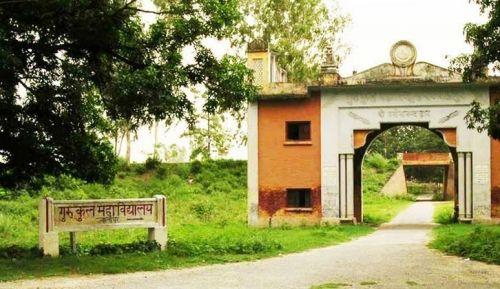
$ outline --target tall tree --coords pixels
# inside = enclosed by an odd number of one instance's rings
[[[190,159],[195,160],[199,159],[206,160],[212,159],[212,152],[216,152],[218,157],[223,157],[227,155],[232,139],[232,135],[228,130],[224,129],[223,124],[225,118],[216,114],[205,114],[204,116],[197,118],[202,121],[197,125],[190,127],[181,137],[189,137],[191,140],[191,152]]]
[[[464,31],[466,42],[472,45],[474,49],[473,54],[464,54],[452,60],[451,67],[456,71],[461,73],[465,82],[471,82],[483,77],[487,76],[488,65],[495,71],[500,71],[500,5],[498,0],[473,0],[480,5],[481,13],[488,14],[488,20],[484,25],[469,23],[464,27]],[[476,129],[480,131],[486,130],[490,136],[496,139],[500,139],[500,102],[499,101],[486,108],[482,108],[478,102],[472,102],[472,108],[467,115],[466,120],[469,128]]]
[[[288,72],[288,79],[292,81],[304,81],[316,78],[319,72],[322,51],[333,45],[337,62],[347,53],[347,48],[340,42],[340,35],[349,19],[339,11],[336,0],[241,0],[240,8],[243,14],[248,16],[242,20],[239,26],[238,43],[248,43],[254,40],[262,40],[268,44],[270,49],[277,53],[280,66]]]
[[[237,0],[218,1],[206,0],[178,0],[161,2],[157,11],[145,11],[133,0],[63,0],[23,1],[0,1],[0,185],[13,186],[41,175],[67,173],[91,181],[109,182],[113,179],[115,159],[106,134],[110,131],[109,122],[126,120],[130,128],[160,120],[182,119],[192,123],[194,119],[194,100],[186,95],[184,87],[201,84],[207,88],[207,97],[203,105],[203,110],[212,113],[225,111],[236,112],[244,108],[246,101],[255,97],[255,87],[249,84],[251,74],[241,59],[229,56],[218,59],[200,41],[208,37],[227,38],[240,20]],[[143,13],[155,15],[156,19],[147,29],[141,24],[140,17]],[[183,61],[182,52],[186,47],[194,48],[194,61]]]

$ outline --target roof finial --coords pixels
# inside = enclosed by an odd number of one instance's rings
[[[334,64],[333,53],[333,48],[330,46],[326,48],[326,55],[325,64],[329,64],[332,65]]]
[[[338,67],[335,60],[333,53],[333,49],[332,46],[330,46],[326,48],[325,53],[325,60],[321,67],[320,81],[322,85],[336,85],[340,82],[340,77],[338,73]]]

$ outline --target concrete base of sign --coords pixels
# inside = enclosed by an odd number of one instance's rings
[[[148,239],[152,241],[153,240],[157,242],[160,246],[161,250],[163,250],[166,248],[167,240],[167,228],[165,227],[157,227],[153,228],[149,228],[148,231]]]
[[[56,232],[47,232],[49,233],[44,233],[40,234],[39,241],[39,248],[42,249],[44,257],[45,256],[50,256],[55,257],[59,256],[59,242],[58,233]]]

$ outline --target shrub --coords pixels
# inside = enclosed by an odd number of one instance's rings
[[[196,175],[200,173],[202,169],[202,165],[200,161],[198,160],[196,160],[191,163],[190,173],[193,175]]]
[[[380,173],[384,172],[386,169],[388,162],[383,156],[377,153],[373,154],[366,155],[365,162],[368,167],[376,169],[377,172]]]
[[[148,157],[145,162],[144,165],[145,169],[148,170],[153,170],[160,166],[161,164],[161,160],[156,157]]]
[[[461,225],[449,225],[437,228],[436,233],[436,238],[431,244],[431,246],[440,250],[456,255],[490,263],[500,264],[500,228],[496,226],[478,225],[466,225],[465,227]]]
[[[191,256],[197,256],[207,254],[219,255],[226,254],[253,254],[270,252],[283,249],[283,245],[275,241],[264,238],[250,238],[234,240],[221,237],[222,236],[215,236],[214,238],[199,240],[186,240],[178,241],[174,239],[169,239],[169,253],[176,256],[188,257]]]
[[[87,250],[83,249],[77,253],[86,255],[86,254],[94,256],[99,255],[121,254],[128,253],[144,253],[156,251],[160,250],[160,245],[156,241],[152,241],[148,240],[149,241],[138,241],[127,244],[111,244],[107,243],[103,244],[99,244]]]
[[[458,220],[456,216],[454,211],[454,207],[453,203],[448,203],[450,204],[443,204],[436,206],[433,218],[435,223],[444,224],[448,224],[457,223]]]
[[[117,165],[117,170],[123,172],[129,172],[131,169],[130,165],[126,160],[122,158],[118,158]]]
[[[210,220],[212,218],[214,211],[215,208],[213,204],[205,201],[203,202],[199,202],[192,205],[191,208],[199,220],[206,222]]]

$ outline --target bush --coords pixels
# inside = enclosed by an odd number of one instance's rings
[[[145,169],[148,170],[153,170],[160,166],[161,164],[161,160],[156,157],[148,157],[145,162],[144,165]]]
[[[193,175],[196,175],[200,173],[202,168],[202,165],[200,161],[198,160],[196,160],[191,163],[190,173]]]
[[[451,254],[469,258],[489,263],[500,264],[500,227],[496,226],[480,225],[447,225],[442,227],[438,227],[435,231],[436,237],[431,244],[432,247]]]
[[[191,206],[192,211],[194,212],[198,219],[202,221],[207,222],[212,218],[215,206],[211,203],[207,202],[198,202],[200,203],[196,203]]]
[[[166,177],[167,173],[167,168],[165,166],[161,166],[156,169],[156,175],[158,178],[163,180]]]
[[[454,208],[454,204],[453,203],[450,203],[446,204],[441,204],[435,207],[434,217],[433,215],[434,222],[441,224],[450,224],[457,223],[458,220],[455,214]]]
[[[160,250],[160,245],[155,241],[151,241],[137,241],[132,243],[126,244],[111,244],[107,243],[103,244],[99,244],[89,249],[83,249],[77,252],[80,254],[96,256],[99,255],[122,254],[127,253],[144,253],[156,251]]]
[[[381,155],[377,153],[373,154],[371,154],[367,155],[364,161],[367,167],[374,168],[379,173],[381,173],[385,171],[388,164],[388,161]]]
[[[200,240],[189,240],[177,241],[174,239],[169,239],[169,253],[176,256],[189,257],[207,254],[219,255],[228,254],[253,254],[270,252],[283,249],[281,244],[275,241],[266,239],[256,238],[232,240],[218,236],[215,238]]]

